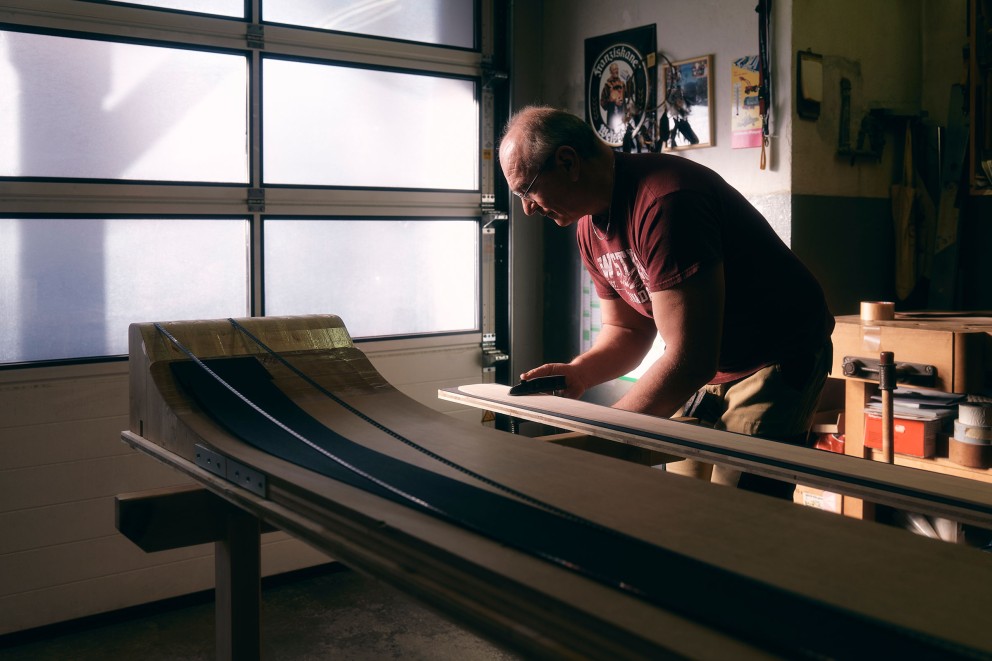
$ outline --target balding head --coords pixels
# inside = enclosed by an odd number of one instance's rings
[[[597,215],[608,210],[612,193],[614,156],[610,147],[601,141],[590,126],[574,115],[552,107],[532,106],[523,109],[511,118],[504,131],[499,150],[500,164],[510,190],[520,197],[525,215],[539,213],[561,226],[567,226],[577,221],[584,215]]]
[[[580,118],[568,112],[548,106],[529,106],[514,114],[506,125],[500,145],[500,159],[505,171],[536,172],[557,147],[564,145],[572,146],[580,156],[588,158],[596,155],[599,149],[599,141],[592,128]]]

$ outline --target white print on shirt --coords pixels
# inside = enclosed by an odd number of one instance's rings
[[[611,287],[623,297],[636,304],[647,304],[650,298],[644,283],[647,278],[646,270],[632,249],[628,249],[603,254],[596,259],[600,271],[608,281]]]

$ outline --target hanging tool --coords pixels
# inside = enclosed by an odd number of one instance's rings
[[[928,304],[933,309],[953,310],[959,302],[958,283],[959,255],[958,234],[960,223],[960,206],[967,191],[966,171],[965,167],[969,135],[969,117],[967,113],[966,89],[964,85],[956,84],[951,87],[948,115],[948,124],[945,131],[941,159],[941,186],[937,203],[937,221],[935,233],[933,262]]]
[[[767,162],[766,150],[770,143],[769,134],[769,115],[772,102],[772,93],[769,52],[769,43],[771,22],[772,0],[759,0],[756,10],[759,16],[759,89],[758,93],[759,105],[759,111],[762,123],[762,138],[760,160],[760,169],[765,170]]]
[[[895,278],[896,294],[899,300],[905,300],[913,291],[918,280],[920,269],[917,261],[918,249],[918,219],[916,213],[916,202],[917,194],[914,184],[912,133],[912,123],[907,121],[905,127],[902,180],[890,187],[890,195],[894,232],[896,261]]]

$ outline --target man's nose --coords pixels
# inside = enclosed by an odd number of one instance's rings
[[[534,214],[538,207],[531,199],[522,198],[521,200],[524,213],[529,216]]]

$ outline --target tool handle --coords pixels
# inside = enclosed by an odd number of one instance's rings
[[[508,391],[510,396],[543,393],[553,393],[566,388],[566,380],[564,376],[558,375],[539,377],[533,379],[522,381]]]
[[[883,458],[886,463],[894,463],[894,420],[893,391],[895,387],[895,369],[893,352],[881,352],[879,363],[879,384],[882,400],[882,448]]]

